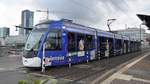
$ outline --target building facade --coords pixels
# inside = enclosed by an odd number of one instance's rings
[[[28,36],[23,35],[17,36],[19,35],[15,36],[10,36],[5,38],[5,44],[11,46],[23,45],[24,47],[27,37]]]
[[[122,30],[118,30],[117,33],[123,35],[130,37],[132,39],[134,39],[138,41],[142,40],[143,42],[146,38],[146,33],[144,29],[134,28],[127,28],[129,29]],[[140,31],[141,29],[141,33],[140,35]]]
[[[33,23],[34,19],[33,21],[34,17],[34,12],[33,12],[29,10],[24,10],[22,11],[21,20],[21,26],[27,28],[33,28]],[[30,32],[30,30],[26,29],[21,29],[20,27],[19,34],[20,35],[28,35]]]
[[[0,46],[4,46],[5,44],[5,40],[8,36],[9,38],[10,30],[10,29],[6,27],[2,27],[1,29],[0,27]]]
[[[145,48],[149,46],[149,42],[145,39],[147,39],[147,34],[145,30],[145,29],[140,28],[142,29],[138,28],[127,28],[127,29],[115,31],[119,34],[124,35],[130,37],[132,39],[137,40],[135,41],[140,41],[141,39],[142,47]]]
[[[9,28],[5,27],[1,28],[0,29],[0,38],[3,38],[9,36],[10,30]]]

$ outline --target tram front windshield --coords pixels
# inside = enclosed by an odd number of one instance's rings
[[[45,32],[49,29],[47,28],[34,28],[30,34],[28,38],[25,46],[25,50],[31,51],[32,50],[37,51],[39,47],[40,43],[40,40]]]

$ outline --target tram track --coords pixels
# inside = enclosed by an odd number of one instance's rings
[[[87,74],[88,72],[89,74],[82,76],[68,83],[69,84],[73,84],[83,80],[90,77],[95,76],[93,75],[97,74],[104,72],[106,72],[105,69],[106,71],[108,67],[110,69],[114,68],[109,66],[106,68],[104,68],[100,70],[96,71],[92,73],[89,73],[87,70]],[[142,52],[135,53],[131,53],[133,57],[134,56],[137,54],[137,55],[142,54],[140,55],[145,54],[143,53],[147,52],[147,49],[146,51],[144,51],[141,53]],[[118,69],[114,70],[115,71]],[[84,73],[85,73],[85,72],[84,71]],[[80,72],[80,74],[81,74],[81,73]],[[86,81],[86,83],[87,83],[87,82]]]
[[[38,73],[42,75],[49,76],[55,79],[65,79],[72,80],[68,82],[68,84],[83,83],[88,83],[93,80],[99,76],[112,69],[123,63],[132,59],[149,51],[149,49],[147,49],[142,51],[126,54],[125,54],[121,56],[112,57],[109,59],[103,59],[99,61],[98,60],[96,61],[91,62],[87,63],[82,63],[73,65],[71,66],[73,67],[69,68],[65,66],[56,67],[52,67],[48,68],[44,74],[39,71],[31,71],[28,73]],[[79,67],[77,67],[81,65],[86,65],[91,66],[87,68]]]

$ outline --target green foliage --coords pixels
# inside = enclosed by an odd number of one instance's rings
[[[46,84],[49,80],[50,79],[47,79],[45,80],[40,84]]]
[[[24,80],[21,80],[17,83],[20,84],[26,84],[28,83]]]
[[[42,78],[30,76],[28,77],[26,78],[28,79],[22,80],[21,80],[17,83],[20,84],[57,84],[57,80],[56,79],[48,78]]]
[[[41,84],[41,80],[35,80],[34,79],[33,84]]]

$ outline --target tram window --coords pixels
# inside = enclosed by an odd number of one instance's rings
[[[88,49],[92,49],[94,44],[93,43],[93,36],[91,35],[86,35],[86,39],[85,44],[86,45],[85,48]]]
[[[75,51],[75,34],[74,33],[70,33],[69,31],[68,36],[68,51]]]
[[[121,49],[122,45],[121,46],[121,41],[122,40],[118,39],[116,41],[116,49]]]
[[[47,35],[46,47],[45,45],[46,49],[47,50],[60,50],[61,48],[61,31],[57,31],[59,30],[55,31],[57,30],[49,32],[48,37]]]
[[[85,49],[84,45],[85,47],[84,43],[85,45],[85,40],[84,36],[86,35],[82,34],[78,34],[77,37],[77,43],[78,51],[82,51]]]

